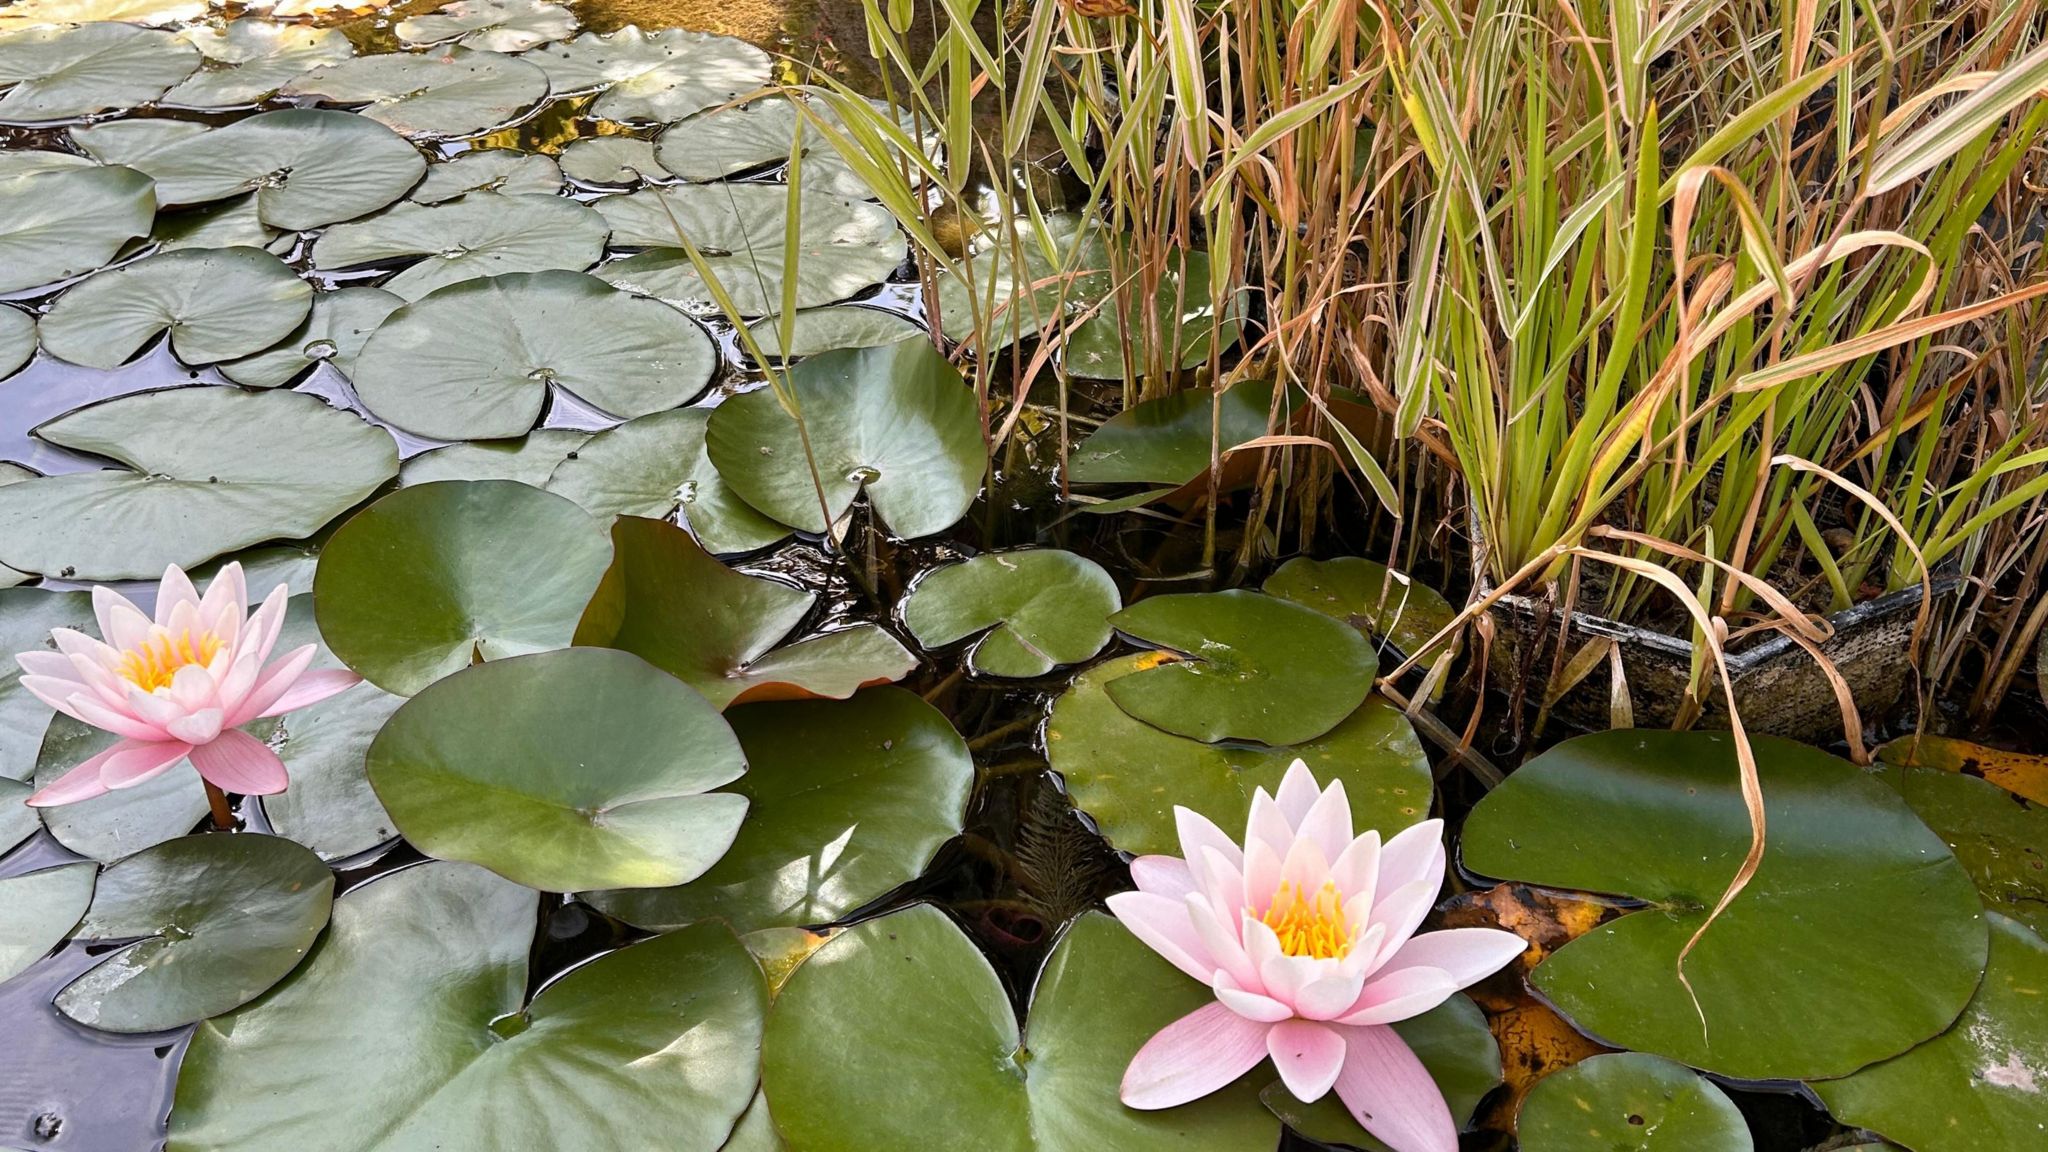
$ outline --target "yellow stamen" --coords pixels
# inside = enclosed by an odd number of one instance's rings
[[[1310,897],[1295,883],[1282,883],[1261,921],[1276,932],[1284,954],[1322,959],[1342,959],[1348,954],[1357,936],[1357,930],[1348,924],[1342,908],[1342,897],[1333,882],[1327,882]]]
[[[117,671],[121,677],[147,693],[169,687],[177,671],[188,665],[209,664],[222,648],[222,640],[211,631],[202,632],[196,638],[189,629],[174,636],[159,628],[137,647],[123,653]]]

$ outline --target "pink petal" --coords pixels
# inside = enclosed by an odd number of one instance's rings
[[[158,588],[156,603],[155,621],[158,625],[168,627],[177,608],[181,606],[188,606],[196,613],[201,601],[195,587],[182,569],[175,565],[171,565],[166,568]]]
[[[1346,1057],[1334,1088],[1353,1116],[1369,1132],[1397,1152],[1457,1152],[1457,1128],[1439,1088],[1426,1069],[1396,1032],[1385,1026],[1355,1027],[1345,1031]]]
[[[137,786],[173,767],[194,750],[189,744],[175,741],[151,743],[122,742],[101,769],[101,779],[109,789],[118,790]]]
[[[239,562],[231,562],[220,569],[210,582],[199,608],[201,626],[216,633],[227,643],[233,643],[247,613],[247,594],[245,574]]]
[[[1343,1035],[1333,1028],[1303,1020],[1290,1020],[1275,1025],[1266,1035],[1268,1050],[1284,1084],[1296,1098],[1306,1103],[1313,1103],[1329,1092],[1343,1069],[1347,1047]]]
[[[37,650],[17,654],[14,658],[23,673],[53,680],[71,681],[79,687],[87,686],[82,674],[73,662],[71,658],[59,652],[46,650]]]
[[[1419,880],[1385,893],[1373,906],[1368,923],[1374,925],[1385,925],[1388,931],[1386,947],[1397,949],[1413,935],[1432,907],[1439,890],[1440,880]]]
[[[281,700],[308,668],[316,653],[316,645],[305,645],[285,655],[264,670],[249,691],[235,707],[229,718],[231,727],[237,727],[251,719],[268,714],[274,705]]]
[[[116,744],[68,770],[56,780],[27,798],[26,803],[34,807],[50,807],[74,803],[103,795],[110,790],[101,779],[101,767],[126,744]]]
[[[1121,1100],[1129,1107],[1145,1110],[1170,1108],[1205,1096],[1234,1082],[1267,1056],[1265,1037],[1270,1026],[1246,1020],[1219,1003],[1209,1003],[1161,1030],[1136,1053],[1122,1081]]]
[[[1421,967],[1442,970],[1461,988],[1496,972],[1522,954],[1530,945],[1513,932],[1484,928],[1458,928],[1414,935],[1380,966],[1376,975],[1383,977],[1408,968]]]
[[[1270,997],[1240,988],[1227,972],[1218,971],[1211,986],[1218,1000],[1238,1015],[1257,1022],[1272,1023],[1290,1018],[1294,1014],[1290,1007]]]
[[[1228,972],[1241,988],[1265,993],[1265,987],[1243,945],[1236,935],[1219,920],[1209,904],[1198,894],[1187,897],[1182,903],[1215,968]]]
[[[125,711],[119,711],[93,698],[80,693],[75,693],[67,700],[71,714],[88,724],[123,737],[145,742],[159,742],[167,739],[167,733],[159,726],[147,723]],[[23,678],[23,686],[27,687],[27,678]]]
[[[1262,787],[1254,791],[1247,822],[1246,845],[1262,840],[1284,858],[1295,837],[1293,827],[1272,797]]]
[[[174,673],[166,695],[188,713],[220,706],[217,682],[204,666],[188,664],[178,668]]]
[[[237,644],[237,657],[253,652],[259,665],[267,660],[281,634],[284,618],[288,610],[288,585],[279,585],[253,614]]]
[[[1348,906],[1350,901],[1363,898],[1363,907],[1370,909],[1376,890],[1381,849],[1380,839],[1376,830],[1368,830],[1345,847],[1331,864],[1330,877]]]
[[[124,596],[103,585],[94,586],[92,595],[94,607],[102,638],[115,649],[135,649],[147,638],[152,621]]]
[[[1218,924],[1224,926],[1235,925],[1242,911],[1242,893],[1246,885],[1236,866],[1220,852],[1212,848],[1204,847],[1201,870],[1195,872],[1198,879],[1197,897],[1205,900]]]
[[[83,696],[82,686],[75,680],[62,680],[36,675],[22,675],[17,678],[16,683],[45,704],[62,713],[85,722],[71,702],[73,697]]]
[[[1255,916],[1263,916],[1268,911],[1281,883],[1283,860],[1280,854],[1263,840],[1253,839],[1247,845],[1244,853],[1243,902],[1246,910]]]
[[[1430,819],[1405,829],[1384,843],[1381,850],[1378,886],[1382,892],[1390,892],[1419,880],[1431,880],[1434,888],[1440,888],[1447,861],[1442,839],[1443,822],[1439,819]]]
[[[219,736],[223,727],[224,714],[220,708],[202,708],[165,726],[167,733],[174,739],[189,744],[201,745],[211,742]]]
[[[1291,826],[1298,828],[1321,794],[1318,784],[1302,759],[1296,758],[1289,766],[1276,793],[1276,803]]]
[[[362,678],[351,670],[311,670],[296,680],[283,695],[273,702],[260,715],[266,717],[277,716],[327,699],[361,682]]]
[[[1185,904],[1168,897],[1144,892],[1126,892],[1109,896],[1106,902],[1111,913],[1138,939],[1189,976],[1206,984],[1210,982],[1217,969],[1205,945],[1193,927]]]
[[[1182,855],[1193,870],[1197,884],[1205,886],[1202,851],[1206,848],[1213,848],[1236,868],[1241,870],[1245,862],[1240,847],[1207,818],[1187,808],[1176,806],[1174,810],[1178,836],[1183,850]]]
[[[1187,862],[1181,858],[1163,855],[1147,855],[1135,858],[1130,865],[1132,879],[1140,891],[1167,897],[1177,901],[1196,890],[1193,874]]]
[[[1297,822],[1296,836],[1317,842],[1325,860],[1334,860],[1349,847],[1353,839],[1351,810],[1343,782],[1336,779],[1319,797],[1303,818]]]
[[[1281,885],[1293,887],[1300,896],[1306,899],[1315,899],[1329,875],[1328,859],[1318,841],[1309,837],[1297,837],[1289,847],[1281,871]]]
[[[1334,1019],[1352,1010],[1362,994],[1366,981],[1362,972],[1339,972],[1335,974],[1321,976],[1303,983],[1292,999],[1296,1013],[1305,1019],[1322,1021]]]
[[[189,756],[203,777],[224,791],[248,795],[268,795],[284,791],[289,781],[283,762],[264,744],[236,727],[222,731],[213,742],[193,748]]]
[[[1417,967],[1405,969],[1367,982],[1350,1011],[1339,1018],[1339,1022],[1348,1025],[1383,1025],[1411,1018],[1436,1007],[1458,990],[1458,984],[1442,970]]]

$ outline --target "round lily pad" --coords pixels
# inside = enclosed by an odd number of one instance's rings
[[[712,923],[638,943],[572,969],[526,1002],[537,895],[467,864],[428,863],[384,876],[337,899],[332,924],[307,963],[268,997],[197,1029],[178,1076],[169,1141],[182,1151],[223,1152],[273,1145],[309,1152],[367,1152],[403,1148],[490,1152],[506,1149],[716,1148],[752,1099],[766,994],[759,970],[728,929]],[[336,1102],[345,1100],[349,1122],[336,1123]]]
[[[978,674],[1022,678],[1043,676],[1057,666],[1085,661],[1101,650],[1113,634],[1107,619],[1122,606],[1115,582],[1097,563],[1055,548],[984,554],[921,576],[901,606],[903,622],[926,648],[941,647],[971,635],[981,634],[967,655],[967,666]]]
[[[1459,992],[1429,1012],[1391,1025],[1431,1074],[1460,1127],[1468,1123],[1483,1098],[1502,1082],[1502,1056],[1483,1013],[1469,997]],[[1261,1100],[1294,1131],[1323,1144],[1363,1149],[1367,1152],[1392,1152],[1387,1146],[1362,1128],[1334,1092],[1311,1104],[1304,1104],[1277,1080],[1262,1091]]]
[[[131,166],[176,144],[204,135],[212,129],[204,123],[166,118],[119,119],[73,127],[68,132],[70,139],[95,159],[106,165]]]
[[[1223,451],[1269,433],[1270,384],[1250,381],[1231,387],[1218,399],[1205,389],[1191,389],[1133,406],[1113,416],[1075,448],[1068,461],[1068,477],[1075,483],[1137,483],[1179,486],[1200,477],[1210,466],[1213,446]]]
[[[380,323],[406,302],[400,297],[376,287],[351,287],[315,295],[309,316],[300,327],[271,350],[220,366],[222,373],[235,382],[249,387],[272,388],[291,383],[316,364],[329,362],[346,376],[352,375],[356,357]]]
[[[602,94],[589,111],[598,118],[615,121],[667,123],[730,101],[771,81],[771,61],[767,54],[740,39],[679,29],[646,32],[630,25],[610,34],[585,33],[574,40],[539,48],[526,55],[544,70],[559,96],[602,90]]]
[[[350,58],[355,48],[339,29],[307,27],[249,18],[233,20],[220,29],[202,26],[184,29],[178,36],[198,49],[204,58],[199,70],[164,94],[162,104],[199,109],[220,109],[249,105],[267,98],[286,84],[309,70]]]
[[[70,935],[92,899],[97,866],[91,863],[72,863],[0,879],[0,983],[10,979],[40,960]]]
[[[576,201],[553,195],[539,196],[476,192],[441,206],[400,203],[371,218],[330,227],[313,245],[311,256],[315,268],[331,270],[414,261],[383,284],[384,289],[413,302],[438,288],[482,276],[561,269],[580,271],[599,260],[609,229],[600,214]]]
[[[488,277],[450,285],[390,315],[357,358],[354,384],[364,404],[380,417],[416,434],[442,439],[496,439],[525,434],[539,416],[550,385],[557,385],[616,417],[629,418],[686,404],[705,389],[718,362],[716,346],[696,322],[658,301],[635,298],[580,272],[553,271]]]
[[[924,1146],[1010,1152],[1270,1152],[1278,1140],[1278,1122],[1258,1103],[1255,1073],[1201,1100],[1166,1111],[1136,1111],[1120,1104],[1117,1087],[1132,1056],[1157,1030],[1214,999],[1210,990],[1180,975],[1105,914],[1087,913],[1064,933],[1037,980],[1026,1027],[1020,1031],[1002,982],[971,941],[936,908],[922,904],[842,931],[791,975],[771,1010],[763,1045],[763,1088],[777,1127],[791,1147],[808,1152],[847,1152]],[[851,1060],[834,1055],[877,1048],[889,1051],[889,1060]],[[915,1093],[889,1088],[916,1083]]]
[[[1093,303],[1108,284],[1090,271],[1100,270],[1099,247],[1090,234],[1079,232],[1076,216],[1049,216],[1043,237],[1034,229],[1019,228],[1012,238],[997,238],[941,270],[936,285],[939,325],[949,339],[973,346],[977,356],[999,352],[1021,337],[1039,332],[1064,315]]]
[[[1048,761],[1064,780],[1075,803],[1119,850],[1136,854],[1179,853],[1173,808],[1178,804],[1199,812],[1226,828],[1243,828],[1256,787],[1273,793],[1293,759],[1304,759],[1319,780],[1343,779],[1356,828],[1378,828],[1385,837],[1428,817],[1433,782],[1428,758],[1405,715],[1382,698],[1375,695],[1333,729],[1308,743],[1272,748],[1243,744],[1210,744],[1168,733],[1130,717],[1112,701],[1107,689],[1117,681],[1156,664],[1158,653],[1116,657],[1084,671],[1054,705],[1045,734]]]
[[[394,30],[400,41],[413,46],[441,44],[452,40],[465,47],[503,53],[519,52],[574,35],[580,23],[570,10],[546,0],[455,0],[426,14],[399,21]]]
[[[1747,1079],[1840,1077],[1944,1031],[1968,1002],[1986,956],[1982,906],[1964,867],[1894,792],[1841,759],[1789,741],[1752,736],[1769,830],[1767,849],[1749,884],[1695,945],[1684,967],[1698,1006],[1678,977],[1678,957],[1740,866],[1751,840],[1732,737],[1723,733],[1640,731],[1605,732],[1566,741],[1527,763],[1475,807],[1462,837],[1463,863],[1478,874],[1548,886],[1633,897],[1651,906],[1601,925],[1550,955],[1532,974],[1537,989],[1575,1024],[1610,1045],[1662,1055],[1715,1073]]]
[[[0,381],[12,375],[32,358],[37,344],[35,316],[21,309],[0,307]]]
[[[193,831],[210,809],[199,774],[183,762],[140,784],[83,801],[39,810],[43,825],[66,849],[94,860],[112,862]],[[113,746],[120,738],[59,713],[49,718],[42,740],[33,781],[38,789],[49,785],[70,769]]]
[[[85,24],[0,31],[0,86],[10,86],[0,101],[0,123],[48,123],[151,102],[192,73],[200,65],[200,53],[171,33],[112,21]]]
[[[679,515],[706,550],[718,554],[749,552],[785,539],[790,530],[762,515],[732,493],[710,461],[705,444],[710,409],[690,408],[646,415],[591,437],[558,465],[545,483],[548,489],[573,500],[597,517],[632,516],[671,520]]]
[[[800,195],[798,220],[790,218],[787,190],[755,183],[652,188],[599,200],[596,206],[612,225],[614,246],[650,250],[603,266],[597,274],[613,283],[696,312],[716,311],[719,306],[676,234],[686,237],[741,313],[753,317],[782,311],[785,277],[795,275],[795,308],[809,308],[841,300],[886,280],[906,259],[906,240],[891,215],[879,206],[808,189]],[[793,229],[799,238],[795,268],[786,265],[786,237]]]
[[[805,309],[791,314],[793,325],[790,343],[786,353],[782,345],[783,317],[770,317],[754,322],[748,329],[764,355],[772,357],[801,357],[833,350],[873,347],[926,336],[925,330],[908,318],[884,310],[847,305]]]
[[[1523,1152],[1580,1152],[1595,1148],[1617,1152],[1750,1152],[1754,1145],[1742,1114],[1721,1090],[1681,1064],[1651,1054],[1627,1052],[1598,1055],[1544,1077],[1531,1089],[1521,1106],[1515,1131]]]
[[[914,538],[942,532],[964,517],[980,488],[985,462],[981,423],[973,395],[944,356],[924,342],[906,342],[873,348],[830,352],[808,358],[791,370],[787,378],[803,417],[803,431],[769,388],[730,397],[711,416],[707,441],[709,456],[726,482],[743,500],[780,522],[821,534],[840,522],[863,490],[876,514],[896,537]]]
[[[455,47],[423,54],[395,53],[359,57],[317,69],[298,78],[282,89],[283,96],[313,96],[327,103],[359,106],[359,113],[409,137],[464,137],[508,124],[549,96],[548,75],[527,60],[499,53]]]
[[[1148,317],[1134,268],[1118,268],[1117,282],[1133,285],[1118,297],[1128,303],[1123,309],[1108,304],[1075,327],[1064,343],[1062,365],[1073,375],[1095,379],[1122,379],[1129,373],[1145,373],[1153,362],[1152,342],[1157,339],[1165,344],[1158,354],[1170,368],[1191,368],[1208,363],[1213,348],[1228,349],[1236,343],[1242,328],[1243,297],[1228,295],[1221,318],[1211,299],[1212,283],[1209,257],[1206,253],[1172,250],[1155,278]]]
[[[74,363],[105,369],[119,367],[160,332],[168,332],[172,350],[185,364],[202,365],[254,354],[289,336],[307,317],[314,290],[279,259],[253,247],[163,253],[94,276],[63,295],[41,321],[41,339],[48,352]]]
[[[285,792],[261,798],[260,803],[273,831],[307,847],[323,860],[339,860],[367,851],[394,839],[398,833],[367,780],[364,758],[373,738],[405,699],[364,684],[281,717],[257,722],[255,733],[284,761],[292,783]]]
[[[76,24],[94,21],[120,21],[133,24],[158,26],[195,19],[205,14],[206,4],[201,0],[17,0],[9,7],[0,11],[0,28]]]
[[[66,152],[37,149],[20,149],[0,152],[0,177],[9,177],[69,168],[95,168],[92,159]]]
[[[66,280],[105,265],[133,238],[148,235],[158,202],[150,178],[127,167],[62,167],[0,175],[0,292],[10,292]]]
[[[282,390],[251,393],[232,388],[201,386],[132,394],[80,409],[36,429],[38,438],[58,446],[111,458],[126,467],[45,477],[0,488],[0,562],[20,570],[80,580],[156,579],[170,563],[190,568],[216,556],[269,540],[307,538],[397,473],[397,450],[389,434],[310,395]]]
[[[774,648],[809,612],[814,595],[769,579],[743,575],[721,565],[682,529],[662,521],[622,515],[612,525],[615,560],[576,628],[575,642],[630,651],[691,685],[721,709],[737,702],[818,697],[844,699],[863,687],[899,680],[917,665],[915,659],[887,632],[873,625],[857,625]]]
[[[1899,792],[1915,813],[1946,842],[1973,879],[1987,908],[2018,920],[2037,932],[2048,931],[2048,811],[1982,779],[1960,773],[1923,768],[1909,768],[1879,763],[1866,770]]]
[[[56,998],[56,1008],[75,1021],[105,1031],[134,1033],[167,1030],[226,1012],[256,998],[296,967],[327,923],[335,877],[312,852],[288,840],[259,834],[182,836],[111,864],[100,877],[91,906],[75,935],[84,941],[132,940],[69,984]]]
[[[702,919],[721,918],[741,932],[833,922],[919,876],[941,846],[960,832],[975,774],[968,748],[941,712],[906,690],[884,687],[859,693],[846,701],[812,700],[743,706],[727,714],[747,759],[748,771],[732,788],[751,802],[745,822],[728,853],[704,875],[683,887],[605,891],[588,897],[601,910],[644,928],[661,932]]]
[[[1388,638],[1404,655],[1418,652],[1422,645],[1456,617],[1456,611],[1441,593],[1383,565],[1358,557],[1341,557],[1324,561],[1299,556],[1282,565],[1261,585],[1265,592],[1315,609],[1374,636]]]
[[[1203,741],[1250,740],[1273,746],[1317,739],[1356,710],[1370,692],[1378,661],[1370,644],[1357,631],[1293,602],[1243,590],[1156,596],[1127,607],[1109,619],[1113,627],[1140,641],[1182,654],[1184,659],[1162,663],[1111,682],[1106,691],[1122,710],[1160,729]]]
[[[394,714],[369,749],[369,780],[405,837],[429,856],[479,863],[517,882],[548,891],[677,885],[696,879],[727,851],[749,806],[745,796],[710,790],[737,780],[747,768],[739,744],[715,708],[689,687],[627,652],[577,647],[477,665],[427,687]]]
[[[322,552],[314,589],[320,632],[339,659],[384,690],[408,696],[471,664],[568,646],[582,611],[610,563],[612,551],[601,525],[569,500],[511,480],[437,482],[403,488],[382,498],[338,529]]]
[[[804,187],[857,200],[872,199],[874,191],[853,171],[837,150],[789,98],[775,95],[740,105],[713,108],[666,127],[655,149],[664,167],[683,179],[701,183],[725,179],[757,169],[787,164],[796,150],[804,158],[797,175]],[[813,102],[808,113],[836,126],[841,123],[834,109],[822,102]],[[915,124],[904,122],[905,132],[915,131]],[[886,105],[877,106],[886,114]]]
[[[628,136],[596,136],[575,140],[563,151],[560,162],[563,174],[581,184],[597,187],[634,187],[649,179],[663,179],[670,175],[656,158],[653,144],[649,141]]]
[[[97,624],[89,592],[57,591],[40,588],[0,588],[0,650],[10,658],[0,661],[0,779],[27,780],[34,772],[43,738],[51,713],[51,708],[19,686],[20,668],[11,657],[14,653],[56,650],[50,634],[56,627],[95,632]]]
[[[494,148],[464,152],[448,161],[432,165],[409,199],[422,204],[438,204],[475,191],[490,191],[513,195],[554,195],[562,189],[562,173],[555,159],[547,155]]]
[[[410,457],[400,468],[400,485],[413,486],[443,480],[511,480],[536,488],[543,487],[557,467],[591,438],[591,433],[578,429],[542,429],[513,440],[459,442]]]

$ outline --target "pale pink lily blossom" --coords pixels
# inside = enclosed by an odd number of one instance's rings
[[[1458,1127],[1430,1073],[1390,1025],[1425,1012],[1516,958],[1527,945],[1517,934],[1493,929],[1467,928],[1415,934],[1439,894],[1447,862],[1440,820],[1425,820],[1382,843],[1376,830],[1356,836],[1342,781],[1320,790],[1310,770],[1297,759],[1274,795],[1256,790],[1243,848],[1197,812],[1175,808],[1184,857],[1142,856],[1131,867],[1138,890],[1109,897],[1109,908],[1141,941],[1213,991],[1217,999],[1161,1030],[1136,1053],[1121,1084],[1122,1102],[1135,1109],[1169,1108],[1221,1090],[1270,1056],[1288,1090],[1307,1103],[1334,1090],[1358,1123],[1397,1152],[1456,1152]]]
[[[95,587],[92,597],[102,640],[65,627],[51,632],[57,650],[19,653],[20,685],[61,713],[122,738],[116,745],[76,766],[26,800],[37,808],[69,804],[144,783],[188,759],[206,781],[224,792],[263,796],[283,791],[289,783],[284,765],[267,744],[238,729],[254,719],[281,715],[339,693],[360,680],[353,672],[310,669],[316,646],[301,646],[266,664],[282,630],[290,591],[280,584],[252,615],[241,565],[230,562],[213,578],[203,598],[179,566],[167,567],[159,588],[154,619],[109,587]]]

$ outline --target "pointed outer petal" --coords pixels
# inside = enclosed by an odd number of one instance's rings
[[[239,562],[231,562],[220,569],[213,578],[200,602],[199,613],[202,628],[215,632],[225,644],[232,644],[247,614],[247,591],[245,574]]]
[[[21,675],[16,682],[21,687],[55,710],[88,723],[72,702],[73,698],[89,699],[81,685],[70,679],[61,680],[35,675]]]
[[[284,791],[289,783],[284,764],[269,747],[240,729],[224,730],[214,742],[191,749],[190,758],[203,777],[224,791],[248,795],[269,795]]]
[[[1245,864],[1242,889],[1244,909],[1255,918],[1264,916],[1269,909],[1281,883],[1283,868],[1283,858],[1264,841],[1254,839],[1248,843],[1244,852]]]
[[[177,741],[152,743],[125,742],[116,746],[115,753],[102,767],[101,779],[109,789],[120,790],[141,784],[163,773],[195,751],[191,745]]]
[[[1441,970],[1461,989],[1496,972],[1527,950],[1529,943],[1512,932],[1486,928],[1458,928],[1414,935],[1377,968],[1375,979],[1383,979],[1399,971],[1417,967]]]
[[[1329,876],[1329,858],[1315,839],[1300,836],[1290,845],[1281,870],[1281,884],[1295,886],[1298,892],[1311,897],[1318,893]]]
[[[1267,1034],[1268,1050],[1283,1082],[1291,1093],[1304,1103],[1314,1103],[1330,1091],[1342,1071],[1347,1047],[1344,1036],[1335,1028],[1304,1020],[1289,1020],[1275,1025]]]
[[[1218,1000],[1235,1013],[1255,1022],[1272,1023],[1291,1018],[1294,1014],[1288,1006],[1267,996],[1243,990],[1226,972],[1218,971],[1210,987]]]
[[[1204,867],[1201,874],[1202,886],[1197,889],[1196,895],[1206,900],[1219,925],[1236,925],[1242,910],[1241,895],[1245,888],[1245,883],[1237,868],[1219,852],[1210,847],[1203,850]]]
[[[1312,840],[1318,844],[1326,861],[1335,860],[1348,848],[1353,839],[1351,811],[1343,780],[1335,780],[1319,797],[1304,817],[1296,823],[1297,838]]]
[[[1305,1019],[1321,1021],[1334,1019],[1352,1010],[1361,996],[1366,982],[1363,973],[1340,970],[1338,972],[1308,981],[1296,992],[1293,1002],[1296,1014]]]
[[[1405,829],[1384,843],[1380,856],[1378,889],[1390,893],[1411,882],[1427,879],[1440,888],[1447,860],[1442,839],[1443,822],[1439,819],[1431,819]]]
[[[1254,793],[1247,822],[1246,845],[1262,840],[1284,859],[1295,839],[1293,828],[1275,800],[1259,787]]]
[[[1348,909],[1352,901],[1363,899],[1365,908],[1370,908],[1376,892],[1381,846],[1377,830],[1369,830],[1351,841],[1335,858],[1330,867],[1330,878],[1336,886]]]
[[[161,742],[168,738],[168,733],[159,726],[145,722],[121,710],[105,705],[82,693],[74,692],[67,701],[70,707],[66,711],[88,724],[127,738],[147,742]],[[23,687],[28,687],[28,678],[22,678]]]
[[[171,565],[166,568],[158,588],[155,619],[156,624],[168,627],[175,610],[181,605],[188,605],[195,614],[201,604],[201,599],[194,585],[182,569],[175,565]]]
[[[1298,828],[1320,796],[1320,789],[1313,775],[1302,759],[1296,758],[1288,768],[1277,791],[1276,801],[1291,826]]]
[[[201,665],[184,665],[174,673],[166,695],[189,713],[207,709],[219,709],[221,704],[216,680]]]
[[[1167,897],[1177,901],[1196,890],[1193,874],[1187,862],[1181,858],[1163,855],[1147,855],[1134,858],[1129,866],[1133,881],[1140,891]]]
[[[52,630],[51,637],[59,652],[75,658],[84,658],[110,671],[119,664],[121,653],[102,641],[71,628],[57,628]]]
[[[1206,945],[1191,924],[1185,903],[1169,897],[1140,891],[1120,893],[1108,897],[1106,903],[1111,913],[1138,939],[1189,976],[1206,984],[1215,976],[1217,969]]]
[[[362,678],[351,671],[327,669],[310,671],[301,676],[260,715],[267,717],[278,716],[313,704],[342,692],[360,682]]]
[[[103,640],[116,649],[131,649],[137,647],[146,639],[152,621],[125,597],[103,585],[95,585],[92,595],[95,612]]]
[[[1235,867],[1239,869],[1243,868],[1243,854],[1240,846],[1204,815],[1177,805],[1174,810],[1177,832],[1183,850],[1182,857],[1189,862],[1198,886],[1207,887],[1203,873],[1202,852],[1203,848],[1213,848]]]
[[[237,657],[220,678],[219,696],[230,718],[243,716],[243,705],[261,675],[261,665],[252,652]]]
[[[1458,990],[1458,983],[1447,973],[1437,969],[1414,967],[1368,981],[1350,1011],[1337,1018],[1340,1023],[1348,1025],[1390,1024],[1416,1016],[1437,1006]]]
[[[1373,905],[1367,925],[1385,925],[1388,934],[1383,948],[1391,955],[1411,938],[1432,907],[1437,894],[1439,880],[1419,880],[1386,894]]]
[[[59,652],[43,650],[18,653],[14,658],[23,673],[51,680],[71,681],[76,688],[88,687],[89,683],[73,658]]]
[[[280,634],[288,604],[288,587],[280,584],[251,616],[236,646],[236,658],[252,653],[259,664],[267,661]]]
[[[25,803],[33,807],[51,807],[74,803],[103,795],[110,790],[101,779],[101,769],[116,753],[132,745],[122,741],[71,768],[49,785],[28,797]]]
[[[1345,1029],[1346,1058],[1334,1088],[1355,1120],[1396,1152],[1458,1152],[1457,1128],[1448,1106],[1429,1072],[1394,1030],[1383,1025]]]
[[[173,739],[191,744],[206,744],[222,734],[225,716],[220,708],[206,708],[194,712],[187,716],[166,726],[166,730]]]
[[[263,670],[256,682],[234,709],[233,716],[239,718],[231,727],[236,727],[250,719],[267,714],[273,705],[282,698],[305,673],[316,652],[315,645],[306,645],[292,651]]]
[[[63,658],[68,662],[75,678],[80,681],[81,685],[111,707],[118,709],[124,706],[131,692],[136,690],[132,684],[111,672],[90,656],[71,655]]]
[[[1227,1086],[1261,1062],[1267,1056],[1266,1033],[1271,1026],[1243,1019],[1219,1003],[1209,1003],[1161,1030],[1136,1053],[1122,1081],[1121,1100],[1129,1107],[1146,1110],[1169,1108],[1197,1099]]]
[[[1194,894],[1184,899],[1183,905],[1193,926],[1214,964],[1215,969],[1229,973],[1238,986],[1246,990],[1263,993],[1267,990],[1243,945],[1231,929],[1224,926],[1200,894]]]

